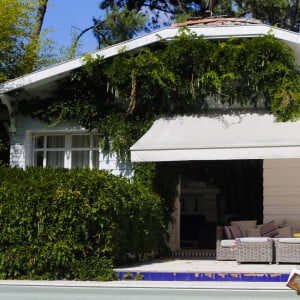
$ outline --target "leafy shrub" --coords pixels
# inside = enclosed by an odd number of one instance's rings
[[[0,174],[1,178],[0,187],[0,277],[5,278],[34,278],[57,279],[109,279],[113,278],[112,268],[113,264],[125,263],[131,260],[138,260],[154,254],[158,254],[164,249],[165,229],[163,222],[161,202],[159,197],[139,182],[131,183],[127,179],[115,176],[103,171],[84,169],[53,169],[29,168],[25,170],[0,166]]]

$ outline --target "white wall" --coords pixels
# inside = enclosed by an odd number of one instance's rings
[[[285,219],[300,219],[300,159],[281,159],[279,160],[264,160],[264,169],[263,173],[264,181],[264,222],[274,220],[280,223]]]
[[[43,131],[56,131],[56,132],[61,130],[65,132],[68,131],[80,131],[84,129],[74,122],[64,123],[60,123],[55,126],[49,126],[39,120],[30,118],[29,116],[17,116],[16,121],[16,131],[10,133],[10,162],[11,166],[16,166],[24,168],[30,164],[30,151],[31,145],[30,132]],[[115,154],[108,154],[100,153],[100,168],[108,171],[116,175],[121,175],[127,177],[132,177],[132,167],[130,163],[125,163],[119,160]]]

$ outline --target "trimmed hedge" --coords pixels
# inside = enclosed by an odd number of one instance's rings
[[[150,191],[140,183],[130,183],[128,179],[115,176],[103,171],[84,169],[51,169],[29,168],[25,170],[0,165],[0,278],[27,278],[92,280],[113,279],[112,265],[143,259],[148,255],[159,254],[165,247],[166,232],[163,222],[161,202],[159,196]]]

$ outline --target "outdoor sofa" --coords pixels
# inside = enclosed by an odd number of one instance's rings
[[[300,238],[293,237],[295,233],[300,233],[300,220],[285,220],[279,224],[273,221],[268,222],[264,224],[257,225],[255,220],[245,220],[241,221],[233,221],[227,226],[217,226],[216,237],[217,237],[216,246],[216,260],[230,260],[237,261],[237,263],[270,263],[274,262],[279,263],[300,263]]]

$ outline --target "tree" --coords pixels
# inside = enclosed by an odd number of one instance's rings
[[[119,11],[115,5],[109,13],[107,10],[105,21],[101,21],[94,19],[94,34],[98,41],[100,47],[104,45],[111,45],[115,43],[124,41],[133,38],[137,32],[143,29],[145,22],[145,16],[141,13],[136,13],[135,11],[131,11],[126,8]]]
[[[161,13],[167,15],[169,23],[179,15],[183,15],[187,17],[200,17],[219,16],[238,17],[251,16],[259,19],[271,25],[276,25],[280,27],[296,31],[299,31],[299,0],[213,0],[115,0],[103,0],[100,4],[100,8],[103,9],[111,8],[116,5],[120,10],[126,7],[129,11],[142,12],[152,11],[150,22],[151,26],[161,23]]]
[[[21,66],[21,62],[26,50],[26,41],[29,31],[33,10],[31,3],[27,2],[23,3],[17,0],[0,0],[0,7],[1,5],[0,15],[0,82],[4,81],[22,74]]]
[[[47,4],[47,0],[28,0],[24,1],[14,0],[0,0],[0,29],[0,82],[5,81],[54,63],[59,60],[52,50],[52,42],[48,39],[43,40],[41,30],[43,20],[46,10]]]
[[[57,56],[52,52],[50,47],[51,41],[47,40],[43,43],[41,36],[41,29],[47,6],[48,0],[28,0],[24,1],[16,0],[0,0],[0,76],[0,83],[22,75],[53,63],[57,61]],[[0,124],[0,152],[8,151],[8,135],[6,132],[4,124]],[[6,109],[0,109],[0,114],[3,115]]]
[[[37,58],[41,32],[41,30],[47,7],[48,3],[48,0],[38,0],[36,12],[36,15],[34,19],[32,27],[30,31],[28,43],[24,59],[23,69],[24,73],[28,73],[33,71],[36,59]]]
[[[30,21],[32,19],[33,9],[32,3],[15,0],[0,0],[0,44],[0,83],[23,74],[22,65],[22,60],[26,51],[26,39],[29,33]],[[6,128],[1,121],[0,128],[0,144],[1,160],[7,161],[8,143],[8,135],[6,131]],[[2,120],[6,110],[5,110],[1,104],[0,114],[1,113]]]
[[[79,34],[75,40],[74,45],[75,49],[77,46],[77,44],[82,36],[84,34],[88,31],[93,30],[94,35],[98,42],[99,48],[110,45],[127,40],[132,38],[140,31],[145,27],[146,18],[141,12],[137,12],[133,10],[129,10],[127,7],[121,8],[116,7],[118,6],[114,6],[106,9],[106,15],[104,19],[99,19],[93,18],[93,25],[85,29]]]
[[[82,35],[88,31],[93,30],[100,47],[110,45],[113,43],[120,42],[133,37],[140,31],[150,31],[155,28],[171,24],[174,20],[183,21],[189,18],[221,17],[251,17],[262,20],[264,23],[295,31],[299,31],[299,19],[300,13],[299,4],[299,0],[272,0],[268,1],[262,0],[101,0],[99,8],[106,11],[106,18],[93,18],[93,25],[80,32],[75,41],[75,45],[77,44]]]
[[[255,18],[259,19],[271,25],[276,25],[283,28],[295,31],[299,31],[299,0],[274,0],[270,1],[258,0],[247,0],[245,1],[241,0],[236,2],[241,10],[242,10],[244,15],[251,14]]]

